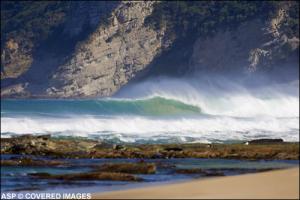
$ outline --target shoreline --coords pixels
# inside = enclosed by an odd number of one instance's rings
[[[129,144],[109,143],[102,141],[85,138],[56,138],[49,135],[36,135],[38,136],[24,134],[16,137],[8,138],[1,138],[1,155],[10,154],[42,156],[46,156],[54,158],[126,158],[149,159],[189,158],[208,158],[231,159],[256,160],[262,159],[273,160],[299,160],[299,142],[285,142],[281,139],[260,139],[244,142],[229,144],[224,144],[214,143],[210,144],[202,143],[156,144]]]
[[[97,199],[142,199],[146,198],[153,199],[162,199],[166,198],[179,199],[226,199],[224,198],[238,199],[253,198],[284,199],[288,198],[295,199],[299,198],[299,167],[293,168],[252,174],[224,177],[212,178],[201,180],[194,180],[181,183],[175,183],[158,186],[151,186],[142,188],[125,190],[92,194],[92,198]]]
[[[31,189],[42,190],[52,187],[53,182],[59,182],[59,180],[63,180],[59,187],[64,188],[98,185],[94,181],[113,181],[112,186],[117,185],[118,181],[125,181],[129,184],[153,182],[154,186],[161,180],[171,181],[186,178],[200,178],[228,176],[243,174],[260,172],[289,167],[299,166],[299,143],[293,143],[285,142],[281,139],[262,139],[249,141],[248,144],[243,143],[235,144],[205,144],[201,143],[185,144],[120,144],[106,143],[105,141],[93,140],[85,138],[56,138],[49,135],[41,135],[37,136],[29,135],[25,135],[17,137],[1,139],[1,167],[5,167],[5,174],[6,180],[11,180],[12,183],[4,185],[7,190],[22,190]],[[14,185],[14,179],[10,179],[11,175],[18,177],[18,170],[22,171],[26,178],[22,183],[11,188],[9,185]],[[38,185],[37,183],[46,182],[46,185]],[[32,172],[32,168],[38,169],[38,172]],[[96,187],[92,192],[100,192]]]

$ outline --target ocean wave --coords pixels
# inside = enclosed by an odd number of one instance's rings
[[[190,80],[180,80],[164,79],[160,81],[153,81],[141,83],[124,89],[118,94],[110,98],[75,100],[43,100],[39,99],[31,100],[1,100],[1,137],[7,137],[20,134],[51,134],[57,136],[78,136],[126,142],[193,142],[197,141],[216,142],[243,140],[266,137],[271,138],[281,138],[287,141],[299,141],[299,84],[281,84],[269,85],[257,88],[247,88],[235,83],[227,82],[223,80],[216,80],[217,84],[209,82],[194,82]]]
[[[163,138],[186,138],[191,138],[190,142],[195,140],[214,141],[240,140],[251,139],[259,137],[280,137],[287,141],[299,141],[299,118],[272,118],[268,117],[256,118],[209,117],[189,117],[167,118],[136,117],[130,116],[104,118],[89,116],[75,116],[58,120],[55,118],[26,117],[17,117],[13,118],[5,117],[1,118],[1,136],[9,136],[15,134],[50,134],[58,136],[72,136],[91,137],[103,139],[112,137],[124,141],[129,141],[133,142],[139,140],[147,140],[152,141]]]
[[[206,80],[185,79],[157,78],[157,79],[147,81],[127,87],[119,92],[116,97],[136,99],[143,98],[163,97],[164,98],[170,99],[201,108],[201,112],[210,115],[217,115],[235,117],[254,117],[261,116],[284,117],[299,117],[299,84],[294,82],[281,84],[269,84],[258,87],[247,87],[240,83],[234,82],[227,79],[210,79]]]
[[[17,114],[21,115],[30,114],[42,115],[61,114],[83,114],[106,115],[120,115],[124,114],[145,115],[161,116],[162,115],[177,115],[196,114],[200,114],[201,110],[199,107],[187,104],[173,99],[169,99],[162,97],[150,97],[152,98],[140,99],[114,99],[108,98],[104,99],[84,100],[14,100],[6,100],[2,102],[1,108],[1,112],[2,116],[6,116],[10,114]]]
[[[35,115],[44,116],[63,115],[83,114],[107,116],[126,115],[155,116],[171,116],[194,115],[216,115],[234,117],[256,117],[261,116],[284,117],[299,117],[299,97],[295,96],[283,96],[283,95],[259,97],[248,94],[234,94],[218,96],[207,96],[199,94],[194,96],[188,95],[180,95],[169,93],[157,92],[147,97],[127,99],[121,98],[110,98],[87,100],[3,100],[1,106],[1,116],[22,115]]]

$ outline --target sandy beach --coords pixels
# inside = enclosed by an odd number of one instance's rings
[[[184,198],[193,199],[191,198],[198,199],[249,199],[257,198],[278,199],[299,199],[299,168],[293,168],[291,169],[287,169],[260,173],[226,177],[211,178],[203,180],[195,180],[188,182],[171,184],[167,185],[150,187],[121,191],[117,191],[93,194],[92,198],[103,199],[159,199],[186,199]]]

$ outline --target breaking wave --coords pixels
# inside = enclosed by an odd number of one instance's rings
[[[144,115],[151,115],[155,116],[166,115],[177,115],[194,114],[202,112],[199,107],[187,104],[176,100],[159,97],[151,97],[153,98],[139,99],[110,99],[84,100],[9,100],[3,101],[2,106],[2,113],[25,114],[76,114],[111,115],[121,115],[125,114]]]
[[[262,87],[249,89],[233,83],[222,81],[214,84],[181,80],[162,80],[145,82],[126,88],[112,98],[77,100],[1,100],[1,137],[8,137],[18,134],[51,134],[57,136],[79,136],[119,142],[135,142],[139,143],[148,142],[158,143],[175,142],[215,142],[238,141],[265,137],[272,138],[281,138],[287,141],[299,141],[299,83],[269,85]]]

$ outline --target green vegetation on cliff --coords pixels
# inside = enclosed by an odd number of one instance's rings
[[[160,27],[165,26],[169,29],[170,33],[179,36],[185,36],[186,33],[191,33],[204,36],[206,35],[215,33],[217,27],[232,28],[243,22],[253,18],[265,19],[274,15],[276,10],[283,3],[279,1],[163,1],[162,3],[157,3],[152,15],[146,19],[145,23],[156,29]],[[293,32],[297,31],[299,26],[298,22],[299,16],[299,2],[295,1],[289,14],[290,17],[287,25],[291,28]]]
[[[23,37],[29,39],[33,42],[39,41],[47,38],[48,35],[50,35],[54,27],[65,21],[66,13],[70,7],[70,2],[68,1],[29,1],[1,1],[1,41],[5,40],[11,37]]]
[[[3,91],[2,96],[10,97],[33,96],[62,97],[81,96],[108,96],[114,93],[134,77],[142,77],[165,74],[179,76],[201,70],[221,72],[247,72],[264,71],[276,68],[275,66],[296,66],[299,44],[299,1],[158,1],[154,2],[142,1],[123,2],[115,1],[9,1],[1,1],[1,78]],[[200,55],[206,54],[202,60]],[[216,59],[215,55],[222,55]],[[216,48],[218,51],[209,51]],[[105,73],[108,68],[111,72]]]
[[[19,76],[29,69],[33,62],[33,55],[36,49],[40,46],[43,41],[47,40],[56,29],[65,22],[67,13],[70,7],[70,1],[1,1],[1,74],[1,78],[15,78]]]

